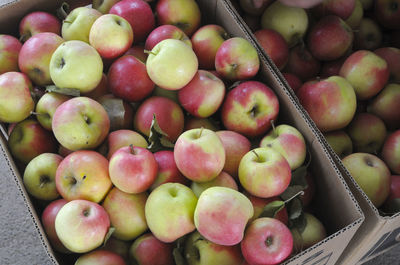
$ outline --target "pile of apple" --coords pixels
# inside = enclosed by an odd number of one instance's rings
[[[244,18],[255,32],[255,36],[266,52],[281,71],[301,103],[350,173],[376,207],[380,207],[382,214],[392,214],[400,211],[400,20],[400,0],[325,0],[302,7],[303,1],[240,0],[235,5],[244,11]]]
[[[23,183],[39,209],[43,226],[54,249],[74,259],[75,264],[189,264],[226,265],[245,264],[277,264],[326,237],[325,227],[314,215],[302,211],[303,207],[309,205],[314,191],[312,178],[306,169],[310,162],[304,138],[296,128],[287,124],[274,124],[279,112],[278,97],[266,84],[255,80],[260,64],[256,49],[245,39],[228,35],[223,27],[216,25],[201,25],[200,9],[194,0],[162,0],[155,2],[139,0],[94,0],[92,6],[71,6],[68,13],[64,4],[57,14],[65,16],[60,20],[52,14],[39,11],[27,14],[20,22],[19,39],[9,35],[0,35],[0,121],[8,125],[9,148],[23,175]]]

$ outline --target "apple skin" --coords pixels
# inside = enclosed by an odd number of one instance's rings
[[[289,57],[289,49],[285,39],[279,33],[274,30],[270,29],[261,29],[253,33],[255,36],[259,43],[278,68],[279,70],[283,69],[287,62]]]
[[[363,18],[361,21],[359,26],[355,33],[354,44],[354,49],[359,50],[373,50],[378,48],[381,47],[382,43],[383,37],[382,31],[378,24],[372,19],[368,18]]]
[[[400,83],[400,50],[399,48],[389,47],[384,47],[377,49],[373,52],[382,58],[387,62],[390,74],[390,81],[391,81],[395,83]]]
[[[293,243],[293,237],[288,227],[277,219],[264,217],[251,222],[246,230],[244,238],[240,245],[242,253],[246,261],[250,264],[278,264],[282,262],[292,253]]]
[[[230,188],[237,191],[238,187],[236,183],[234,178],[227,173],[222,171],[217,177],[210,181],[206,182],[192,182],[190,187],[193,191],[197,197],[199,197],[203,191],[211,187],[213,187],[217,186]]]
[[[376,2],[375,0],[374,10],[375,16],[379,23],[384,27],[390,29],[400,29],[400,1],[398,0],[377,0]]]
[[[347,57],[346,58],[346,55],[336,60],[323,62],[323,63],[320,70],[319,76],[323,79],[329,78],[331,76],[338,76],[340,71],[340,69],[344,62]]]
[[[144,52],[144,46],[142,45],[135,45],[131,47],[130,47],[124,55],[130,55],[134,56],[142,62],[145,63],[147,59],[148,55],[148,54]]]
[[[149,4],[144,1],[140,0],[123,0],[113,5],[109,11],[110,14],[114,14],[124,18],[128,21],[131,26],[135,40],[135,42],[140,42],[144,41],[150,32],[154,29],[155,25],[155,19],[151,8]]]
[[[400,175],[392,175],[391,178],[390,192],[388,197],[383,206],[385,210],[385,211],[392,212],[398,212],[398,203],[397,203],[393,200],[397,199],[397,202],[399,198],[400,200]]]
[[[384,202],[388,196],[390,191],[390,173],[389,169],[386,165],[381,159],[374,155],[366,153],[354,153],[342,159],[343,164],[357,183],[365,193],[371,201],[376,208],[380,207]]]
[[[224,246],[213,243],[205,239],[196,231],[191,234],[187,239],[185,243],[184,256],[188,265],[242,265],[243,259],[240,250],[239,245],[231,246]]]
[[[317,6],[313,8],[313,14],[315,14],[319,17],[324,17],[330,15],[334,15],[339,17],[344,20],[348,19],[350,17],[354,10],[356,5],[356,1],[354,0],[325,0]]]
[[[225,246],[232,246],[238,244],[243,238],[245,228],[248,221],[253,215],[254,212],[253,207],[250,201],[246,196],[239,192],[230,188],[224,187],[210,187],[200,194],[194,214],[194,221],[197,231],[205,238],[213,243]]]
[[[173,39],[165,39],[158,43],[151,51],[147,59],[146,64],[147,72],[150,78],[154,83],[162,88],[170,90],[178,90],[180,89],[189,83],[196,73],[198,69],[198,60],[196,55],[190,46],[179,40]]]
[[[191,116],[189,116],[185,118],[184,130],[182,131],[186,131],[192,129],[204,127],[203,128],[209,129],[213,131],[217,131],[218,129],[216,125],[209,119],[205,118],[199,118]]]
[[[368,112],[376,115],[384,121],[388,128],[395,129],[400,128],[400,84],[388,83],[384,88],[376,97],[372,99],[372,101],[368,104],[367,109]]]
[[[184,123],[184,115],[182,110],[178,104],[171,100],[163,97],[154,96],[144,100],[137,110],[135,114],[134,121],[134,128],[139,132],[147,136],[149,136],[151,124],[154,114],[160,127],[167,135],[169,140],[174,142],[183,131]]]
[[[116,96],[125,100],[129,102],[136,102],[142,100],[152,93],[154,89],[154,83],[147,74],[146,65],[134,56],[129,55],[125,55],[114,61],[110,68],[108,72],[108,84],[112,93]]]
[[[180,40],[187,44],[188,46],[192,47],[192,44],[190,38],[179,28],[173,25],[163,25],[159,26],[152,31],[147,37],[146,39],[145,46],[144,46],[146,50],[151,51],[157,44],[163,40],[168,39],[175,39]]]
[[[332,76],[324,80],[305,83],[298,91],[297,95],[301,103],[319,129],[323,132],[327,132],[341,129],[347,126],[353,118],[356,110],[356,95],[353,88],[350,83],[340,76]]]
[[[128,261],[129,259],[129,249],[131,242],[118,239],[115,237],[110,237],[100,249],[107,250],[117,254],[122,257],[125,261]]]
[[[2,74],[8,72],[19,71],[18,62],[19,53],[22,46],[21,42],[17,39],[14,37],[10,35],[1,34],[0,37],[0,74]]]
[[[389,75],[388,67],[386,61],[382,58],[374,54],[373,52],[365,50],[359,50],[350,55],[343,64],[340,70],[340,76],[344,77],[353,87],[356,93],[358,100],[365,100],[374,96],[380,92],[388,81]]]
[[[336,130],[338,131],[334,131],[328,132],[323,134],[326,140],[333,150],[340,158],[344,158],[344,157],[353,153],[353,144],[351,139],[349,135],[343,130]]]
[[[305,212],[304,214],[306,221],[306,226],[303,232],[299,233],[299,231],[294,229],[291,230],[293,237],[293,249],[295,253],[297,253],[312,246],[327,237],[326,231],[324,225],[313,215],[309,213]]]
[[[146,193],[130,194],[124,192],[115,187],[107,194],[102,204],[102,205],[110,217],[111,226],[115,228],[115,230],[112,236],[122,240],[128,241],[136,238],[148,229],[145,217],[145,204],[148,197]]]
[[[303,84],[303,83],[295,74],[289,73],[285,72],[287,73],[282,73],[283,76],[292,90],[293,90],[296,94],[298,90]]]
[[[322,2],[324,0],[278,0],[282,3],[288,6],[298,7],[307,9],[313,7],[318,4]]]
[[[258,72],[260,65],[258,54],[256,50],[249,41],[243,38],[239,37],[234,37],[224,41],[220,46],[217,51],[215,57],[215,68],[218,73],[224,78],[232,81],[243,80],[251,78],[255,76]]]
[[[82,96],[88,97],[96,100],[105,95],[110,93],[107,80],[107,75],[103,73],[102,76],[102,78],[100,82],[92,91],[85,93],[81,93]]]
[[[96,9],[97,10],[103,14],[107,14],[113,5],[119,2],[121,0],[93,0],[92,3],[92,8]]]
[[[267,7],[269,5],[274,1],[268,0],[255,0],[257,1],[249,0],[240,0],[239,2],[240,6],[245,13],[254,16],[260,16]]]
[[[241,184],[246,191],[255,196],[262,198],[268,198],[280,195],[289,185],[291,180],[291,172],[289,164],[285,158],[277,151],[269,147],[260,147],[248,152],[240,161],[238,172],[239,179]]]
[[[221,118],[224,125],[227,129],[237,132],[251,138],[262,135],[268,131],[271,127],[271,120],[276,120],[279,112],[279,102],[277,97],[273,90],[261,82],[255,81],[247,81],[240,84],[236,87],[228,92],[223,103],[221,111]]]
[[[81,149],[85,149],[94,148],[100,145],[107,136],[110,128],[110,122],[107,113],[102,105],[94,100],[86,97],[75,97],[65,102],[58,107],[53,115],[52,124],[52,129],[55,136],[62,146],[74,151]]]
[[[61,24],[59,19],[53,15],[49,13],[40,11],[35,11],[37,12],[32,12],[28,14],[22,18],[19,24],[19,33],[23,42],[24,42],[32,36],[38,33],[45,32],[51,32],[61,36]]]
[[[313,57],[308,49],[300,45],[293,48],[289,51],[289,58],[287,64],[283,70],[293,74],[299,78],[304,82],[310,79],[315,77],[319,73],[321,66],[320,61]]]
[[[0,110],[0,121],[3,122],[10,123],[19,122],[25,120],[31,113],[34,109],[35,104],[32,98],[30,91],[32,84],[28,77],[24,74],[19,72],[7,72],[0,75],[0,105],[2,106]]]
[[[225,151],[222,142],[215,132],[208,129],[193,129],[183,132],[178,138],[175,144],[174,151],[174,159],[179,170],[184,176],[193,181],[200,182],[207,182],[217,177],[223,169],[225,162]],[[198,161],[202,161],[202,163],[198,163]]]
[[[349,17],[345,20],[346,24],[350,26],[353,30],[358,28],[361,21],[364,15],[363,5],[362,4],[360,0],[355,0],[355,6],[353,11]]]
[[[86,253],[80,256],[79,257],[76,261],[74,265],[111,265],[109,264],[118,265],[126,265],[126,264],[123,258],[117,254],[107,250],[103,250],[97,249],[99,250],[94,250],[88,253]]]
[[[112,94],[107,94],[97,99],[98,102],[103,106],[107,113],[110,121],[110,131],[113,131],[123,129],[131,129],[133,126],[133,122],[134,110],[132,105],[121,99],[116,97]],[[122,114],[121,111],[119,111],[122,110]]]
[[[215,69],[215,57],[218,50],[222,43],[230,37],[223,27],[213,24],[209,24],[199,28],[193,35],[191,39],[192,46],[194,51],[198,58],[199,62],[199,68],[204,69]]]
[[[71,99],[71,97],[61,94],[53,92],[48,92],[41,97],[38,102],[37,102],[35,111],[38,115],[36,117],[39,122],[44,128],[48,130],[52,130],[52,119],[55,112],[58,107],[59,106],[63,103],[70,99]]]
[[[183,236],[195,230],[194,219],[194,213],[197,202],[197,198],[191,189],[179,183],[165,183],[153,190],[150,194],[146,202],[145,209],[145,214],[147,223],[150,230],[158,240],[166,243],[170,243]]]
[[[381,156],[383,160],[390,169],[394,174],[400,174],[400,130],[396,130],[387,137],[384,143],[382,150],[382,154]]]
[[[107,212],[98,204],[90,201],[82,200],[73,200],[64,205],[59,211],[55,220],[55,226],[57,235],[65,247],[71,251],[77,253],[84,253],[92,250],[98,247],[103,243],[110,226],[110,221]]]
[[[158,166],[153,154],[151,152],[144,148],[131,145],[132,146],[122,147],[115,152],[110,159],[109,171],[111,180],[116,187],[122,191],[135,194],[144,192],[152,185],[156,178],[157,174]]]
[[[175,264],[174,259],[172,254],[173,250],[173,244],[165,243],[157,239],[154,235],[150,233],[146,233],[135,240],[131,246],[129,250],[130,259],[134,261],[139,265],[171,265]]]
[[[13,157],[25,164],[27,164],[34,158],[39,155],[43,153],[56,153],[57,147],[57,142],[52,133],[42,127],[36,120],[32,119],[27,119],[23,121],[18,123],[17,123],[11,133],[8,141],[8,145],[11,153]]]
[[[183,30],[189,37],[199,28],[201,21],[201,12],[195,0],[161,0],[157,2],[155,10],[157,14],[158,23],[161,25],[167,24],[171,24],[177,26]]]
[[[109,133],[107,140],[108,144],[108,150],[107,159],[110,159],[113,154],[119,149],[122,147],[131,145],[140,147],[144,148],[147,148],[148,144],[146,140],[142,135],[135,131],[122,129],[123,130],[117,130]]]
[[[268,204],[275,201],[282,200],[278,197],[264,198],[260,198],[247,193],[245,195],[248,197],[251,202],[253,206],[254,211],[254,215],[252,217],[249,221],[249,223],[253,222],[254,220],[258,219],[263,211],[263,208]],[[277,213],[274,218],[278,219],[280,221],[286,225],[288,225],[288,215],[286,207],[285,207]]]

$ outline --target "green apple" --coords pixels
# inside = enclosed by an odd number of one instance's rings
[[[358,28],[358,26],[359,26],[364,14],[363,6],[360,0],[356,0],[354,9],[350,16],[345,20],[346,24],[350,26],[353,30]]]
[[[333,131],[326,133],[324,133],[324,136],[328,143],[336,154],[341,158],[351,154],[353,151],[353,146],[352,141],[349,135],[343,130],[336,130],[338,131]]]
[[[217,177],[212,180],[211,181],[198,183],[199,182],[192,182],[191,187],[191,188],[197,197],[199,197],[202,192],[210,187],[219,186],[231,188],[238,191],[238,187],[234,179],[227,173],[222,171]]]
[[[35,110],[37,119],[42,126],[47,129],[50,130],[52,129],[52,119],[55,112],[58,107],[59,106],[63,103],[72,98],[68,96],[58,93],[53,92],[49,92],[49,93],[44,94],[39,100],[36,105],[36,109]]]
[[[104,14],[107,14],[113,5],[120,1],[121,0],[93,0],[92,5],[93,8]]]
[[[306,220],[306,225],[305,229],[301,233],[297,230],[293,229],[291,230],[293,237],[293,245],[294,251],[299,252],[304,249],[308,248],[324,239],[327,236],[325,228],[321,221],[317,219],[314,215],[304,212],[304,216]]]

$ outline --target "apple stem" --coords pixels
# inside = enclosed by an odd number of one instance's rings
[[[148,50],[144,50],[144,53],[148,54],[152,54],[152,55],[156,56],[157,54],[153,52]]]
[[[24,42],[31,37],[31,35],[28,31],[28,33],[25,33],[20,36],[19,40],[20,42]]]
[[[129,145],[131,153],[131,154],[135,155],[136,153],[134,149],[134,148],[133,144],[131,144]]]
[[[256,151],[254,150],[251,151],[256,155],[257,159],[261,159],[260,158]]]
[[[269,247],[273,244],[273,238],[270,236],[268,236],[265,241],[266,246]]]
[[[319,83],[321,81],[321,77],[320,76],[316,76],[316,79]]]
[[[45,116],[49,116],[49,117],[51,116],[47,113],[40,113],[32,111],[29,113],[32,115],[41,116],[39,115]]]
[[[198,135],[198,138],[200,138],[204,129],[204,127],[201,127]]]
[[[270,122],[272,127],[273,133],[274,136],[277,137],[276,126],[275,128],[274,120],[270,120],[272,121]]]
[[[296,197],[300,195],[304,195],[304,191],[302,190],[298,192],[294,195],[288,199],[283,202],[286,204]]]
[[[71,24],[72,22],[68,20],[63,20],[63,23],[67,23]]]

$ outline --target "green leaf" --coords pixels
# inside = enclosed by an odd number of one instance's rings
[[[59,19],[64,20],[67,16],[70,10],[70,7],[68,3],[64,2],[63,2],[60,7],[56,10],[56,14]]]
[[[292,172],[290,186],[296,186],[294,185],[301,186],[305,189],[309,186],[308,185],[306,178],[307,172],[307,167],[305,166],[301,166]]]
[[[274,201],[270,203],[269,203],[264,207],[262,212],[259,217],[259,218],[263,217],[267,217],[274,218],[278,212],[284,208],[285,206],[285,202],[278,200],[279,201]]]
[[[46,92],[53,92],[65,95],[72,96],[77,97],[75,96],[80,96],[80,90],[71,88],[60,88],[54,85],[48,85],[50,86],[46,86]]]
[[[152,152],[156,152],[161,150],[170,149],[174,147],[174,145],[167,137],[168,135],[164,132],[163,132],[158,123],[155,114],[153,114],[153,119],[151,124],[149,136],[148,140],[150,145],[146,148]]]
[[[290,186],[279,196],[283,199],[281,200],[287,201],[291,199],[292,200],[295,195],[296,197],[301,194],[299,193],[305,189],[303,186],[297,185],[293,185],[295,186]]]
[[[116,228],[111,226],[108,230],[106,235],[105,236],[103,244],[104,247],[105,245],[106,244],[108,240],[114,232]]]
[[[288,211],[288,213],[289,219],[293,220],[299,218],[302,213],[303,213],[303,209],[301,200],[299,198],[295,198],[289,202],[287,207]]]

